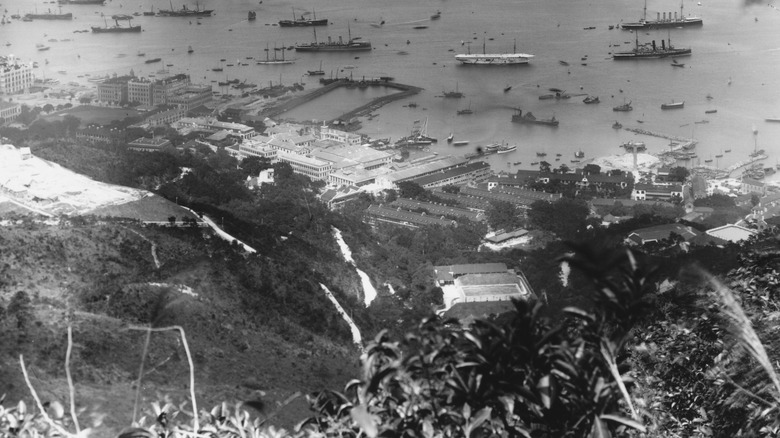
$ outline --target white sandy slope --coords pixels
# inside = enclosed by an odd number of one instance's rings
[[[82,214],[99,207],[122,204],[140,199],[152,194],[146,191],[98,182],[52,163],[34,156],[23,160],[19,149],[10,144],[2,144],[0,148],[0,193],[4,191],[16,201],[34,209],[39,209],[52,214]]]
[[[637,153],[637,168],[634,170],[634,160],[632,152],[624,154],[612,155],[603,157],[599,157],[589,160],[584,164],[594,164],[599,166],[602,172],[614,169],[619,169],[625,171],[634,173],[635,179],[639,177],[638,172],[647,172],[662,166],[661,160],[653,155],[644,153]]]

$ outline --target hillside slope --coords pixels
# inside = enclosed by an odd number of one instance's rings
[[[210,231],[197,228],[142,227],[126,222],[75,218],[52,226],[26,219],[0,228],[0,302],[7,310],[5,319],[0,321],[6,334],[1,345],[0,393],[8,393],[9,399],[29,398],[16,358],[23,353],[36,385],[43,397],[67,398],[64,371],[67,324],[73,325],[74,354],[71,367],[77,384],[78,404],[94,416],[106,415],[107,423],[101,426],[114,431],[131,423],[133,390],[141,359],[146,334],[126,329],[132,325],[183,326],[196,366],[196,380],[201,406],[224,400],[248,400],[263,396],[268,406],[265,414],[275,411],[275,403],[299,391],[308,392],[327,387],[339,387],[356,373],[357,351],[350,343],[349,329],[322,293],[319,282],[332,289],[346,307],[359,306],[357,298],[347,298],[340,291],[357,287],[358,278],[335,256],[319,262],[334,274],[335,282],[317,274],[306,260],[273,261],[262,256],[245,257],[229,244],[212,236]],[[187,359],[176,334],[156,332],[151,338],[142,394],[147,403],[168,394],[184,402],[188,383]],[[300,417],[306,405],[300,399],[275,418],[286,427]]]

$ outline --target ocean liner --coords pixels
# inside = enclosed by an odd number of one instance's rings
[[[672,46],[670,38],[667,45],[664,40],[661,40],[661,47],[658,48],[654,39],[650,44],[646,43],[640,46],[638,42],[638,36],[637,34],[635,48],[629,52],[617,52],[613,53],[613,60],[649,59],[685,56],[691,55],[692,52],[690,48],[676,48]]]
[[[86,5],[103,5],[105,4],[105,0],[60,0],[58,2],[61,4]]]
[[[120,14],[121,15],[113,15],[112,17],[115,21],[115,25],[110,27],[106,24],[104,27],[100,27],[92,26],[91,29],[93,33],[140,33],[142,29],[140,25],[132,26],[129,22],[128,26],[120,26],[118,21],[126,21],[130,22],[132,20],[132,16]]]
[[[198,5],[195,9],[191,9],[187,8],[186,4],[181,6],[183,7],[178,10],[174,10],[171,2],[169,1],[171,8],[170,10],[158,10],[156,15],[160,17],[198,17],[211,16],[214,10],[208,10],[200,9]]]
[[[47,13],[29,13],[24,15],[24,21],[29,21],[38,19],[41,20],[73,20],[73,14],[69,12],[67,13],[54,13],[49,9]]]
[[[512,53],[494,54],[490,54],[486,53],[484,39],[483,42],[483,54],[471,54],[470,51],[466,54],[459,54],[455,56],[455,59],[465,65],[520,65],[529,63],[530,58],[534,57],[534,55],[521,53],[516,53],[516,42]]]
[[[694,26],[699,26],[703,25],[703,20],[698,17],[685,17],[683,14],[683,5],[681,0],[680,13],[679,18],[676,12],[672,13],[672,12],[657,13],[657,20],[646,20],[647,10],[646,0],[644,9],[643,18],[637,22],[620,24],[622,29],[633,30],[664,28]]]

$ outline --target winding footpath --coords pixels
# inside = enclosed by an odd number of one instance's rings
[[[341,231],[333,226],[333,233],[338,245],[345,260],[353,266],[361,279],[364,293],[364,303],[367,308],[377,296],[377,292],[366,273],[358,268],[352,256],[351,250],[343,239]]]

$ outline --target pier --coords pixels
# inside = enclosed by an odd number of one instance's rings
[[[408,97],[418,93],[423,89],[415,86],[401,84],[382,79],[364,80],[356,81],[348,79],[340,79],[304,95],[296,97],[273,107],[263,110],[262,115],[268,117],[275,117],[301,105],[312,101],[339,87],[348,87],[365,88],[371,86],[378,86],[387,87],[399,90],[399,92],[385,96],[379,97],[342,115],[334,120],[342,120],[347,121],[351,119],[368,113],[390,102]]]
[[[669,135],[652,131],[639,128],[623,128],[625,130],[639,134],[668,139],[669,140],[689,144],[689,148],[697,144],[696,140],[689,138],[674,136]]]

